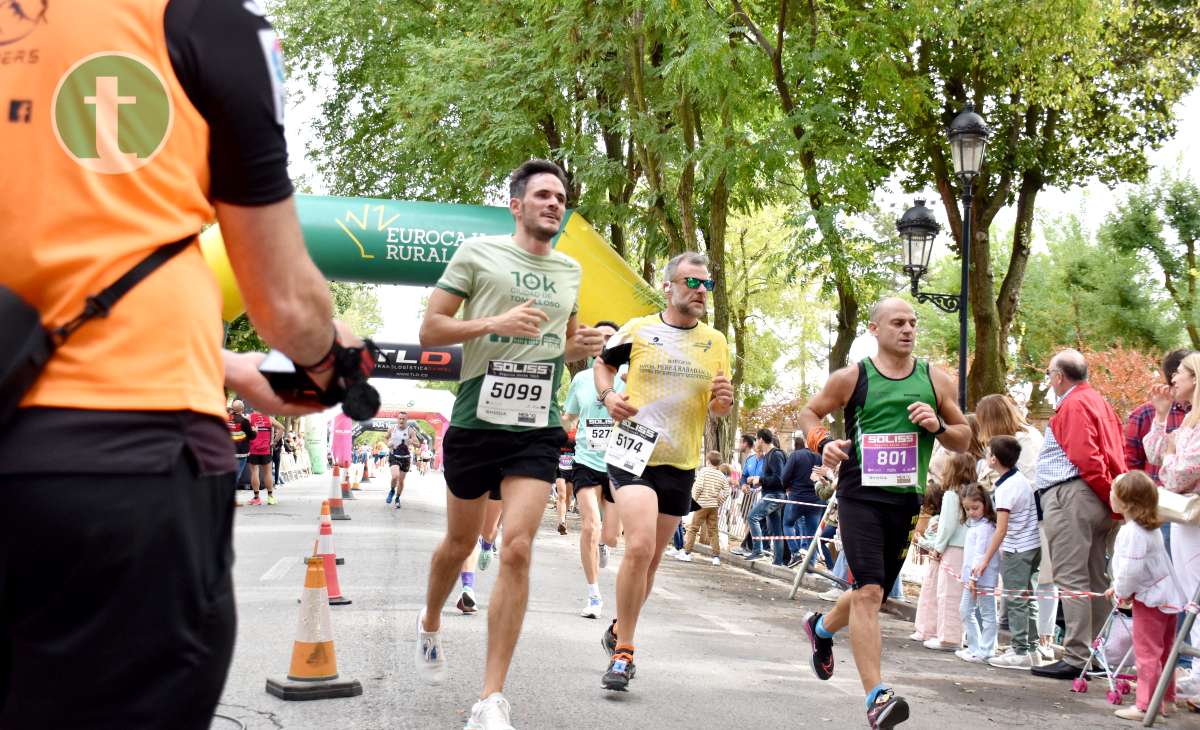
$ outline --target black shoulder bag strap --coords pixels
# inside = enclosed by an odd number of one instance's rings
[[[9,288],[0,285],[0,321],[7,323],[0,330],[0,426],[6,424],[15,413],[20,402],[33,386],[53,354],[80,326],[92,319],[106,317],[116,302],[138,283],[190,245],[196,235],[192,234],[181,240],[160,246],[113,283],[97,294],[88,297],[83,312],[61,326],[48,331],[36,309]]]

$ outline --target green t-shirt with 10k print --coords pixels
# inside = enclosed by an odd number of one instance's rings
[[[463,319],[470,320],[499,315],[529,300],[549,318],[540,324],[540,335],[535,338],[487,335],[464,342],[460,384],[452,413],[452,427],[521,431],[561,425],[556,393],[562,375],[568,320],[576,310],[582,269],[576,261],[556,250],[545,256],[532,254],[518,247],[511,236],[486,236],[466,240],[452,258],[435,286],[463,298]],[[547,396],[549,409],[543,427],[523,414],[513,417],[513,423],[494,410],[489,420],[480,416],[480,399],[489,393],[518,409]],[[486,376],[513,376],[512,369],[529,370],[516,376],[529,379],[492,380],[488,392],[481,392]],[[488,366],[495,361],[543,365],[527,368],[520,366]],[[544,376],[552,372],[547,383]]]

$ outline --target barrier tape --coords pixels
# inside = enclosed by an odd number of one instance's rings
[[[814,507],[825,509],[829,505],[818,503],[809,503],[792,500],[773,497],[766,496],[761,497],[761,501],[770,501],[780,503],[791,504]]]

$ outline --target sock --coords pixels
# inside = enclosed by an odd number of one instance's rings
[[[632,659],[634,652],[634,647],[626,645],[618,645],[614,653],[621,653],[629,655]]]
[[[600,598],[600,592],[598,583],[588,584],[588,593],[589,597],[593,597]]]
[[[825,617],[823,614],[818,620],[814,630],[817,636],[824,639],[832,639],[836,633],[826,630],[824,623]]]
[[[886,685],[879,683],[867,694],[866,704],[869,709],[872,706],[880,694],[889,689]]]
[[[481,549],[485,551],[491,551],[493,544],[486,541],[481,538],[480,543]]]
[[[468,588],[473,589],[475,573],[467,570],[461,573],[461,580],[464,590]]]

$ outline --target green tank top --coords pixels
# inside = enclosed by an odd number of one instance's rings
[[[879,372],[870,358],[860,361],[858,384],[846,409],[847,432],[856,445],[842,471],[839,490],[860,498],[879,489],[894,494],[923,494],[929,460],[936,436],[909,421],[908,406],[915,402],[927,403],[937,411],[938,406],[927,361],[917,360],[911,373],[903,379],[891,379]]]

